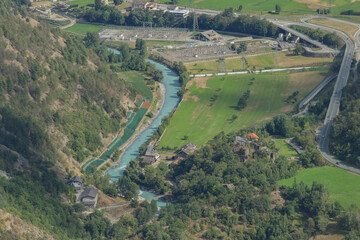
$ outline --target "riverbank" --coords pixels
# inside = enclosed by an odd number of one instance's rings
[[[166,88],[164,84],[160,82],[159,83],[158,82],[159,86],[160,97],[155,109],[153,113],[153,117],[144,123],[140,124],[139,125],[136,131],[130,139],[120,148],[121,152],[121,153],[118,159],[107,168],[104,172],[104,174],[107,174],[108,170],[113,169],[119,166],[119,164],[126,151],[134,142],[139,136],[140,134],[149,128],[154,121],[159,115],[164,105],[165,101]]]

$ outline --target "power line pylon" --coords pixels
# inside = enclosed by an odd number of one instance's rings
[[[199,30],[199,26],[196,12],[195,7],[195,2],[194,4],[192,0],[189,0],[191,12],[193,13],[193,30],[194,32]]]
[[[226,72],[226,68],[225,57],[220,57],[218,60],[218,72]]]

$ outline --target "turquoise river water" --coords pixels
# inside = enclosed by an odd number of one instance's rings
[[[164,105],[159,114],[156,118],[152,123],[150,127],[141,133],[136,139],[126,150],[120,160],[118,167],[108,170],[107,174],[109,174],[112,180],[117,181],[120,176],[123,176],[124,171],[129,162],[139,156],[139,148],[153,135],[160,125],[163,118],[167,116],[179,105],[180,99],[177,93],[181,87],[181,83],[179,81],[179,76],[171,70],[165,66],[151,60],[146,60],[151,63],[155,64],[156,68],[162,71],[164,77],[162,82],[164,83],[166,89]],[[148,200],[154,199],[157,195],[150,192],[140,191],[140,196]],[[160,208],[166,205],[166,204],[161,198],[157,200],[157,204]]]

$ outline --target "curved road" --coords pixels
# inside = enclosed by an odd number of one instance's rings
[[[355,42],[344,33],[344,32],[337,30],[325,27],[318,25],[314,25],[321,29],[333,31],[337,33],[346,43],[346,47],[343,59],[335,86],[330,101],[327,113],[324,122],[324,126],[320,130],[318,136],[318,146],[324,158],[329,162],[336,166],[354,173],[360,174],[360,169],[352,167],[336,160],[330,153],[329,148],[329,135],[332,123],[333,123],[334,117],[338,115],[339,111],[341,96],[342,92],[342,88],[345,87],[350,73],[351,64],[355,51],[357,52],[356,56],[357,60],[359,59],[360,35],[360,29],[356,32],[354,36]],[[343,22],[348,24],[348,22],[336,19],[335,21]],[[328,19],[334,20],[332,17]],[[360,25],[356,25],[359,29]],[[353,25],[355,24],[349,23]]]
[[[341,97],[342,93],[342,89],[346,86],[349,76],[351,68],[351,63],[356,50],[357,56],[357,60],[359,57],[360,37],[360,29],[356,32],[354,36],[355,42],[346,34],[339,30],[324,26],[310,23],[308,23],[305,21],[315,18],[320,18],[317,16],[313,17],[309,17],[302,19],[301,23],[297,22],[277,20],[275,20],[270,21],[282,28],[289,25],[298,25],[310,28],[314,28],[319,29],[330,32],[334,32],[345,41],[346,47],[343,59],[334,88],[330,101],[327,113],[324,122],[324,126],[320,130],[318,134],[318,147],[322,154],[325,159],[329,162],[340,168],[344,169],[357,174],[360,174],[360,169],[355,168],[345,164],[341,162],[336,159],[330,154],[329,147],[329,135],[331,127],[333,123],[334,117],[338,116],[339,110]],[[327,19],[348,23],[348,22],[341,20],[330,18]],[[349,23],[355,25],[360,28],[358,24]]]

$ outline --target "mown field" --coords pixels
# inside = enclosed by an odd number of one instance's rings
[[[341,169],[334,167],[327,166],[325,167],[320,167],[302,170],[296,176],[296,182],[299,183],[302,181],[307,185],[311,186],[312,182],[315,181],[325,185],[329,191],[330,199],[334,201],[338,201],[346,208],[352,204],[357,204],[360,208],[360,176],[353,174]],[[278,181],[278,185],[292,186],[294,182],[294,178]]]
[[[257,56],[253,56],[245,57],[247,65],[243,62],[242,57],[227,59],[225,60],[227,72],[238,71],[249,69],[253,69],[255,65],[256,69],[275,68],[281,68],[301,66],[316,66],[326,64],[330,64],[333,60],[333,58],[315,58],[303,56],[296,56],[290,53],[280,52],[282,53],[271,53]],[[214,73],[218,72],[218,63],[215,59],[211,61],[192,63],[186,64],[187,69],[191,74]]]
[[[298,102],[306,95],[326,77],[325,72],[317,71],[313,72],[306,72],[289,74],[285,73],[254,75],[244,75],[208,78],[198,78],[190,82],[188,86],[188,91],[173,117],[159,144],[160,147],[179,147],[185,143],[192,141],[199,145],[203,144],[212,138],[221,131],[228,132],[234,131],[246,126],[259,125],[264,121],[268,120],[282,112],[288,112],[292,110],[295,105],[288,105],[284,100],[295,91],[299,91]],[[246,90],[250,90],[250,97],[246,108],[240,111],[236,107],[239,99]]]
[[[281,13],[314,13],[315,10],[319,8],[329,8],[329,1],[317,0],[266,0],[268,1],[260,0],[241,0],[243,1],[225,0],[220,1],[218,0],[200,0],[195,2],[197,7],[200,8],[217,9],[219,10],[232,7],[233,8],[238,8],[241,4],[243,7],[243,12],[251,12],[253,11],[265,13],[269,11],[275,10],[275,5],[278,4],[281,6]],[[349,0],[332,0],[332,13],[339,13],[346,10],[353,9],[360,9],[360,2],[353,1]],[[187,0],[180,0],[178,5],[189,6],[189,1]],[[172,2],[169,0],[157,0],[157,2],[168,3]]]

